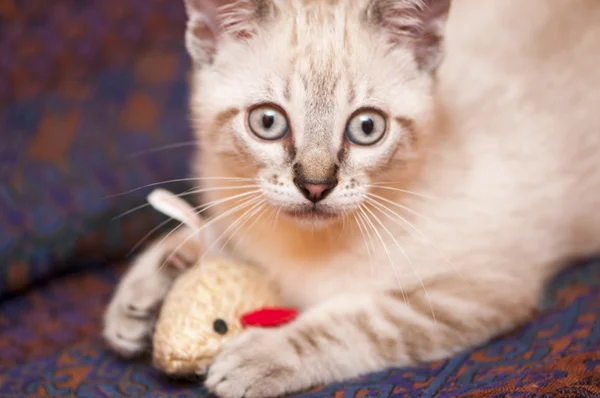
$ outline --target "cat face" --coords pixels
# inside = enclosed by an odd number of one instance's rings
[[[359,211],[367,199],[369,191],[379,183],[402,182],[410,176],[428,132],[428,123],[432,109],[431,89],[434,71],[440,59],[438,27],[447,10],[447,1],[365,1],[253,0],[229,2],[221,7],[209,0],[187,0],[189,18],[187,45],[194,62],[191,110],[202,145],[198,168],[203,175],[255,179],[261,194],[268,204],[302,224],[324,225],[352,212]]]

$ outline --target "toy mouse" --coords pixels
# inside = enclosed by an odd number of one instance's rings
[[[209,365],[225,344],[238,336],[248,327],[271,327],[281,325],[294,319],[297,314],[295,309],[279,307],[281,300],[277,286],[258,269],[250,265],[234,262],[227,259],[207,256],[201,262],[184,271],[175,281],[164,301],[157,321],[153,337],[153,363],[156,368],[170,375],[179,376],[192,374],[205,375]],[[194,238],[200,239],[200,233],[204,225],[199,217],[188,203],[168,191],[157,189],[148,196],[148,202],[156,209],[188,226],[195,233]]]

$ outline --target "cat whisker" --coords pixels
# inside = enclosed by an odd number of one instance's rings
[[[223,187],[201,188],[194,188],[189,190],[182,194],[179,195],[175,195],[180,197],[195,194],[205,193],[208,192],[220,190],[234,190],[241,189],[260,188],[260,186],[256,184],[255,184],[250,185],[231,186]]]
[[[201,145],[200,140],[193,140],[191,141],[187,141],[176,143],[169,144],[136,152],[127,156],[130,159],[138,157],[145,155],[152,154],[167,150],[174,149],[182,148],[192,146],[197,147]]]
[[[413,230],[422,238],[426,239],[425,235],[418,230],[407,220],[404,217],[387,206],[370,197],[365,197],[365,201],[381,211],[390,219],[400,226],[411,236],[413,236]],[[399,221],[406,223],[412,229],[409,229],[403,224]],[[397,219],[392,217],[390,214],[385,213],[386,211],[396,217]]]
[[[281,212],[283,208],[283,206],[279,206],[277,212],[275,216],[274,222],[275,224],[278,220]]]
[[[197,229],[192,231],[186,239],[182,241],[179,245],[172,250],[171,255],[177,252],[189,241],[207,228],[212,224],[223,219],[224,218],[255,203],[257,201],[262,199],[258,194],[257,195],[245,200],[240,204],[222,213],[211,218],[204,223],[201,227]],[[162,270],[167,263],[165,260],[158,269],[158,271]]]
[[[271,219],[269,226],[271,228],[273,228],[274,227],[277,220],[276,221],[276,216],[280,210],[280,209],[279,205],[277,208],[272,206],[271,207],[272,211],[270,215],[270,219]]]
[[[412,209],[404,205],[395,202],[376,194],[372,193],[366,193],[366,197],[374,198],[389,204],[397,207],[421,218],[439,227],[443,227],[443,225],[427,216]]]
[[[371,214],[375,220],[383,229],[389,236],[396,245],[403,255],[407,261],[411,269],[417,278],[423,290],[429,304],[433,319],[436,321],[435,313],[433,307],[432,303],[427,290],[424,283],[422,279],[419,275],[413,263],[408,255],[404,249],[399,243],[392,233],[379,218],[369,208],[365,206],[365,210]],[[399,279],[396,268],[394,268],[396,275]]]
[[[420,236],[427,243],[434,248],[444,261],[452,267],[459,275],[465,282],[469,283],[460,270],[446,257],[438,246],[422,232],[406,219],[398,213],[381,203],[371,198],[366,198],[368,203],[379,208],[382,213],[386,215],[390,220],[394,222],[401,227],[410,234],[409,230],[400,221],[406,224]],[[398,219],[393,218],[397,217]]]
[[[135,212],[151,206],[149,203],[146,203],[135,207],[120,214],[112,218],[112,221],[117,221]]]
[[[266,210],[266,199],[263,205],[263,209],[262,211],[246,229],[247,231],[251,231],[252,227],[261,219],[264,214]],[[237,240],[233,246],[232,251],[232,252],[236,253],[237,249],[237,248],[240,243],[244,238],[242,236],[238,241]],[[276,210],[273,206],[272,206],[270,215],[272,217]],[[271,222],[271,227],[272,225],[272,220]],[[238,232],[234,232],[234,234],[236,233]]]
[[[366,226],[363,227],[363,222],[361,218],[360,219],[361,215],[360,213],[353,213],[353,217],[357,225],[364,242],[366,247],[369,260],[371,274],[375,273],[374,272],[372,256],[371,251],[371,247],[370,247],[365,234],[365,230],[362,228],[366,228]],[[370,238],[370,233],[369,236]]]
[[[404,301],[408,306],[408,298],[402,284],[400,276],[399,276],[393,260],[389,250],[386,245],[384,240],[373,222],[365,210],[369,210],[366,206],[361,204],[359,207],[359,211],[363,214],[365,220],[379,240],[388,258],[391,267],[394,272],[400,288]],[[369,211],[372,215],[374,214]]]
[[[153,234],[173,220],[173,218],[169,217],[168,219],[162,222],[158,225],[152,229],[137,242],[130,250],[126,255],[127,258],[129,258],[147,239]]]
[[[252,195],[259,194],[262,190],[258,189],[226,197],[227,198],[217,199],[215,200],[194,208],[194,210],[199,210],[195,213],[198,215],[204,212],[209,209],[229,201],[241,198]]]
[[[370,230],[367,227],[363,219],[363,226],[365,229],[365,231],[369,240],[370,241],[373,254],[375,255],[376,252],[375,247],[375,243],[372,235]]]
[[[184,182],[199,181],[207,181],[211,180],[222,181],[237,181],[254,182],[258,182],[257,179],[234,177],[189,177],[187,178],[175,179],[158,182],[149,184],[132,189],[121,193],[110,195],[103,197],[103,200],[122,196],[148,188],[154,187],[167,184],[174,183]]]
[[[252,228],[259,220],[264,214],[266,210],[265,200],[261,201],[263,202],[259,202],[259,206],[250,214],[244,220],[229,237],[225,243],[221,247],[220,254],[223,250],[229,243],[238,232],[253,218],[255,219],[248,225],[247,230],[251,231]],[[239,240],[235,243],[234,247],[237,248]]]
[[[279,212],[281,208],[280,206],[274,207],[275,206],[271,206],[272,210],[270,217],[271,220],[269,224],[269,228],[273,228],[274,227],[277,220],[276,217]]]
[[[342,239],[346,231],[347,218],[349,214],[347,211],[343,211],[342,214],[341,219],[342,217],[342,227],[340,233],[336,242],[336,245]]]
[[[230,201],[238,199],[247,200],[246,196],[254,195],[250,197],[259,197],[260,190],[256,190],[254,191],[247,192],[240,194],[234,195],[229,197],[213,201],[198,207],[194,208],[194,210],[201,209],[194,214],[199,215],[211,208]],[[160,245],[170,236],[185,224],[181,223],[179,225],[173,228],[170,232],[166,234],[163,238],[157,245]],[[215,216],[206,221],[209,221],[213,218],[219,216]]]
[[[200,185],[196,185],[178,194],[173,195],[177,197],[182,197],[186,196],[190,194],[196,193],[195,191],[197,190],[207,188]],[[228,185],[227,188],[231,187],[232,189],[237,188],[241,188],[248,187],[248,185]],[[257,184],[253,184],[250,186],[254,187],[258,187],[258,185]]]
[[[414,196],[430,200],[438,200],[440,199],[430,195],[419,193],[412,191],[404,189],[392,187],[386,186],[388,185],[382,185],[386,183],[377,183],[375,184],[369,184],[365,185],[366,187],[387,190],[404,193]]]
[[[265,200],[261,199],[256,203],[252,204],[249,209],[245,210],[234,222],[232,222],[206,250],[202,258],[202,259],[210,252],[213,247],[225,237],[232,228],[236,228],[233,233],[229,235],[229,237],[225,243],[221,247],[219,253],[223,250],[235,234],[244,223],[251,217],[256,213],[252,211],[263,209]]]
[[[238,186],[217,187],[203,188],[199,189],[197,188],[193,188],[182,193],[173,196],[180,197],[188,196],[190,195],[203,193],[221,190],[232,190],[241,189],[258,188],[258,185],[242,185]],[[140,210],[150,206],[152,206],[148,203],[146,203],[135,207],[114,217],[112,220],[116,221],[133,213]]]

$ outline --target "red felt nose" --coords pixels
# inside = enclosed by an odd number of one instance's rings
[[[265,308],[244,314],[241,318],[242,327],[275,327],[290,322],[296,318],[298,313],[297,310],[289,308]]]

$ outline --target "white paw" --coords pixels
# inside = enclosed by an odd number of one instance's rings
[[[298,371],[300,366],[300,358],[286,339],[281,329],[254,329],[246,332],[238,339],[226,346],[222,353],[218,355],[208,372],[205,384],[209,391],[223,398],[249,398],[258,397],[262,398],[277,397],[296,390],[302,387],[302,378]]]
[[[130,316],[127,311],[123,310],[118,304],[109,309],[105,315],[105,324],[103,332],[104,338],[113,350],[122,356],[127,357],[132,357],[137,356],[147,351],[150,346],[150,337],[155,320],[154,316],[143,318],[136,316]]]
[[[152,251],[145,253],[136,261],[128,272],[123,278],[105,314],[103,336],[112,349],[121,355],[127,357],[137,356],[144,353],[150,348],[152,332],[163,300],[169,289],[176,274],[171,267],[159,269],[165,258]]]
[[[145,352],[150,346],[150,339],[161,303],[170,285],[169,281],[162,280],[158,275],[149,279],[131,280],[124,280],[111,302],[105,315],[103,336],[111,347],[121,355],[127,357],[137,356]]]

